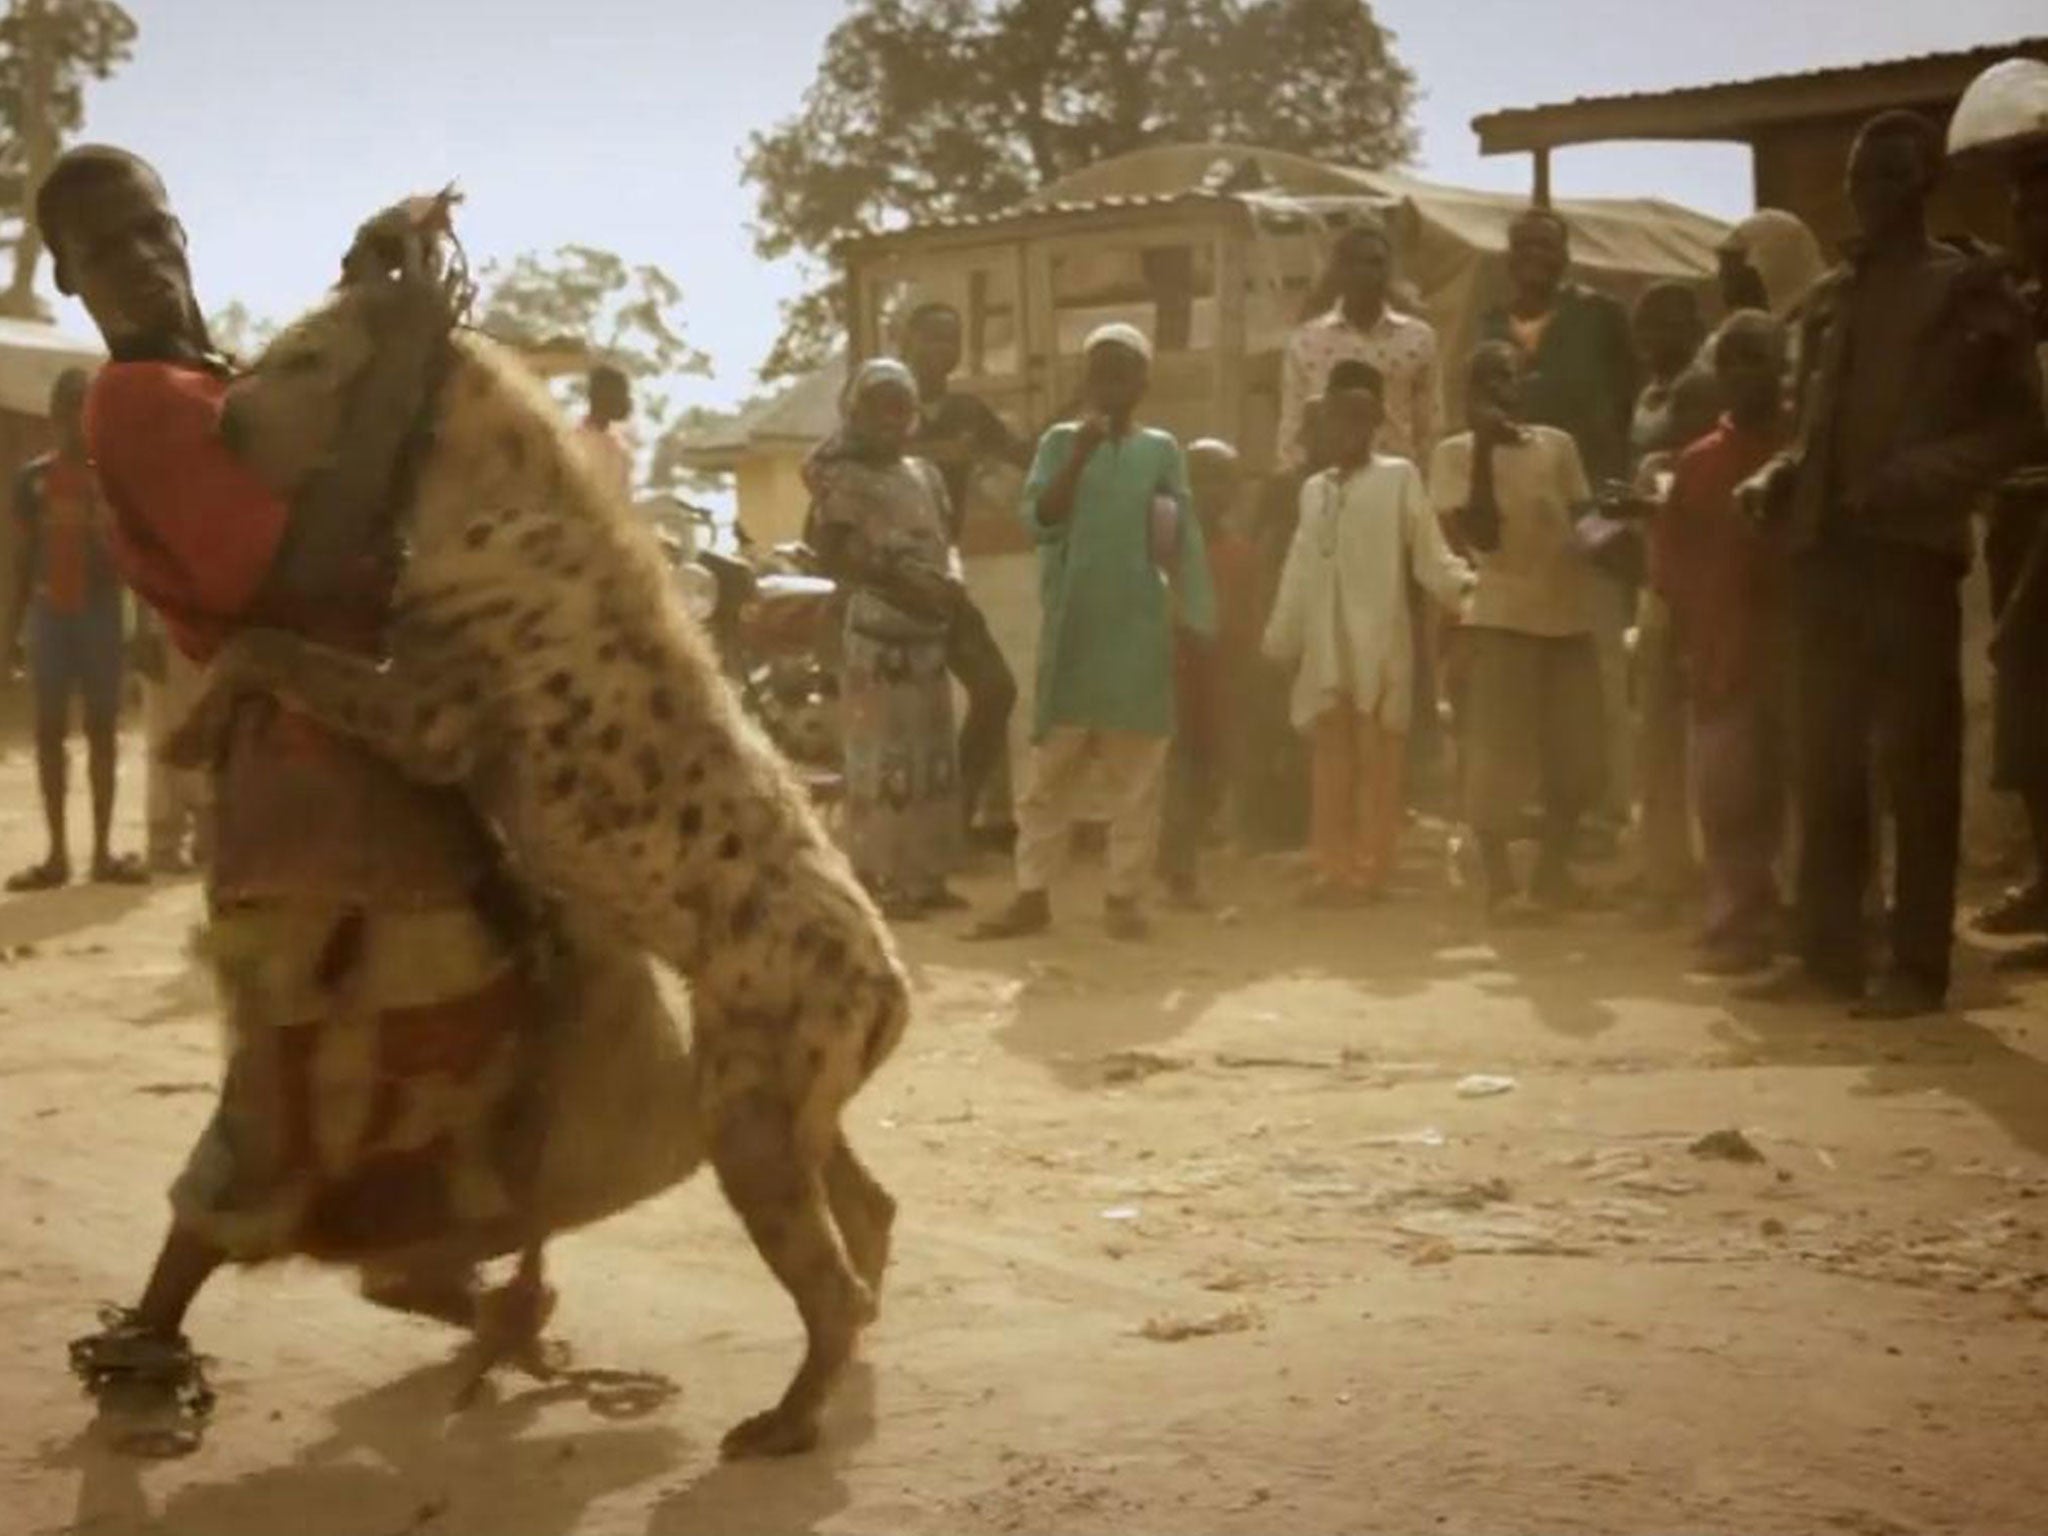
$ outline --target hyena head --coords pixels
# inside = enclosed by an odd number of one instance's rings
[[[446,307],[441,321],[452,328],[469,295],[466,268],[448,261],[453,242],[451,211],[459,197],[452,187],[437,195],[405,200],[363,223],[342,262],[342,280],[321,305],[279,334],[242,378],[229,388],[220,426],[225,443],[275,492],[290,497],[337,457],[344,428],[369,378],[380,339],[395,326],[416,328],[432,310],[422,310],[422,298],[434,292]]]

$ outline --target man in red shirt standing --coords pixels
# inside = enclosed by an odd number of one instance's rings
[[[1787,793],[1784,657],[1785,549],[1776,531],[1759,526],[1737,503],[1735,491],[1785,447],[1788,435],[1783,401],[1786,343],[1782,327],[1762,311],[1741,311],[1726,321],[1710,346],[1715,378],[1727,411],[1715,428],[1679,455],[1668,502],[1651,525],[1652,580],[1670,608],[1686,687],[1692,779],[1705,848],[1708,916],[1702,940],[1705,969],[1724,976],[1761,970],[1772,963],[1780,900],[1773,865],[1782,844]]]
[[[492,842],[459,793],[417,786],[359,745],[266,698],[239,709],[214,768],[215,812],[205,944],[224,1004],[227,1064],[218,1107],[172,1191],[173,1223],[140,1302],[73,1347],[74,1365],[97,1393],[121,1388],[168,1407],[190,1435],[208,1397],[181,1326],[192,1299],[219,1265],[305,1256],[356,1268],[371,1300],[481,1330],[511,1312],[536,1331],[546,1311],[535,1263],[487,1308],[475,1278],[481,1260],[539,1243],[532,1202],[542,1052],[557,1010],[531,966],[536,929],[499,875]],[[292,506],[283,505],[232,455],[219,427],[228,374],[211,349],[192,290],[182,231],[155,171],[125,151],[86,145],[63,155],[38,194],[36,212],[62,290],[85,303],[112,354],[87,399],[87,437],[113,517],[113,556],[131,587],[161,615],[172,644],[202,662],[241,626],[281,627],[358,649],[374,643],[387,599],[389,522],[397,462],[432,387],[433,363],[455,318],[438,281],[378,276],[376,357],[354,393],[341,456]],[[359,237],[409,229],[380,218]]]
[[[106,514],[86,452],[82,415],[90,376],[73,368],[60,375],[49,399],[56,449],[26,465],[17,482],[14,503],[15,588],[9,593],[0,635],[10,652],[20,643],[26,620],[29,671],[34,685],[38,780],[48,831],[48,852],[44,861],[9,878],[6,889],[18,892],[62,887],[71,877],[66,817],[68,774],[66,739],[73,696],[82,706],[92,807],[93,843],[91,878],[100,883],[137,883],[145,877],[135,860],[112,854],[109,839],[116,784],[117,730],[123,659],[123,592],[108,549]]]

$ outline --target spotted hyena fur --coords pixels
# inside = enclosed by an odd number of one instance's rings
[[[739,710],[698,627],[684,615],[647,530],[585,470],[550,398],[504,351],[461,332],[431,411],[431,438],[399,525],[405,549],[382,660],[370,660],[274,631],[249,631],[226,646],[172,751],[188,763],[212,752],[237,695],[264,691],[365,742],[423,780],[461,785],[497,829],[523,878],[668,962],[690,981],[709,1158],[758,1250],[797,1304],[808,1335],[803,1363],[778,1406],[739,1425],[726,1439],[732,1453],[793,1451],[813,1443],[818,1407],[872,1314],[886,1263],[895,1204],[851,1152],[840,1126],[842,1108],[895,1047],[909,1016],[907,979],[886,927],[785,763]],[[292,494],[333,450],[350,385],[373,354],[372,320],[357,293],[345,288],[278,337],[227,398],[238,451],[280,494]]]

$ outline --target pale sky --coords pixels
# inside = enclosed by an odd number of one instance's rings
[[[737,169],[746,135],[795,109],[843,0],[126,0],[141,29],[133,64],[89,95],[87,135],[133,147],[160,166],[190,231],[202,301],[210,310],[238,298],[259,313],[283,318],[320,292],[357,220],[398,196],[458,179],[469,196],[460,227],[474,259],[583,242],[664,267],[685,288],[690,340],[713,355],[718,377],[683,395],[720,402],[745,394],[776,330],[776,305],[797,283],[793,271],[759,261],[747,233],[754,202]],[[1479,112],[1591,94],[1670,87],[2009,40],[2048,29],[2042,0],[1428,0],[1382,0],[1374,8],[1422,85],[1420,173],[1440,180],[1521,190],[1529,177],[1524,158],[1480,159],[1468,121]],[[1657,194],[1727,216],[1748,207],[1747,153],[1727,147],[1619,146],[1570,150],[1555,163],[1559,195]],[[64,304],[63,323],[88,331],[83,314]]]

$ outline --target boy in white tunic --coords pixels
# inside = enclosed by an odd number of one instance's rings
[[[1413,707],[1413,637],[1407,576],[1454,612],[1474,579],[1471,569],[1448,548],[1414,464],[1372,451],[1383,413],[1382,382],[1376,370],[1353,364],[1322,401],[1322,417],[1335,464],[1303,484],[1297,526],[1263,645],[1270,659],[1297,668],[1289,714],[1312,746],[1311,842],[1315,866],[1311,901],[1343,903],[1378,898],[1391,874],[1402,811],[1402,772]]]

